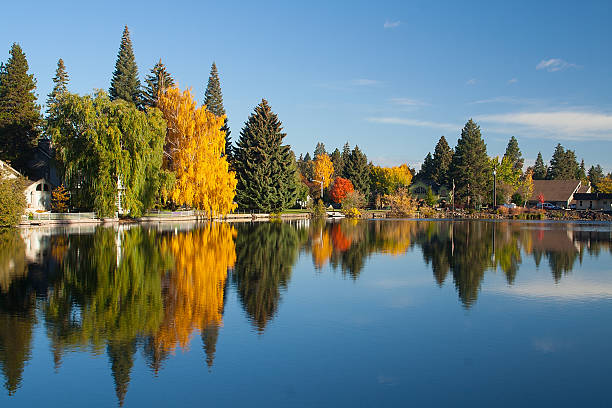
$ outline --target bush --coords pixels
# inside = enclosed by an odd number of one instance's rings
[[[342,201],[342,208],[343,212],[348,211],[355,209],[360,210],[364,208],[366,204],[366,200],[364,195],[358,191],[352,191],[347,194]]]
[[[422,217],[423,218],[435,218],[436,213],[435,209],[434,209],[430,207],[421,207],[419,210]]]
[[[397,216],[401,217],[413,215],[415,212],[417,207],[416,202],[408,193],[407,189],[403,188],[399,188],[395,193],[383,196],[383,204],[390,207],[390,214],[393,216]]]
[[[313,207],[311,208],[312,217],[315,218],[325,218],[327,215],[327,211],[323,202],[320,198]]]
[[[22,214],[23,216],[26,206],[26,201],[24,193],[24,180],[20,178],[9,178],[5,173],[0,173],[0,226],[14,226],[18,224]]]
[[[348,218],[360,218],[362,214],[357,208],[353,208],[349,209],[346,209],[342,211],[344,215]]]
[[[509,211],[509,209],[508,208],[504,206],[501,206],[497,208],[497,214],[504,216],[504,217],[508,215]]]

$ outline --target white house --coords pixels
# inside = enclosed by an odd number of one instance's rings
[[[26,212],[49,211],[51,207],[51,192],[52,188],[46,179],[43,178],[36,181],[27,180],[25,186],[24,192],[26,200]],[[5,162],[0,160],[0,171],[3,177],[7,177],[10,179],[14,179],[20,177],[24,177],[20,173]]]
[[[37,181],[32,181],[28,180],[24,191],[26,198],[26,212],[47,211],[51,210],[51,191],[52,189],[49,183],[43,178]]]

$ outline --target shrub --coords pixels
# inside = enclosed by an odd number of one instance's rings
[[[352,191],[347,194],[342,201],[342,210],[344,211],[353,209],[357,209],[359,210],[364,208],[366,204],[366,200],[364,195],[358,191]]]
[[[415,213],[417,207],[416,202],[408,193],[407,189],[403,188],[399,188],[395,193],[383,196],[383,204],[390,207],[390,214],[393,216],[409,216]]]
[[[434,218],[436,212],[433,208],[427,207],[421,207],[419,210],[422,217],[423,218]]]
[[[504,206],[500,206],[497,210],[497,213],[500,215],[504,216],[504,217],[508,215],[509,211],[509,209],[508,208]]]
[[[353,208],[349,209],[346,209],[342,211],[344,215],[348,218],[360,218],[362,214],[357,208]]]
[[[9,178],[5,173],[0,173],[0,226],[14,226],[18,224],[22,214],[23,216],[26,206],[26,201],[23,189],[24,189],[24,181],[20,178]]]
[[[312,208],[311,212],[313,218],[324,218],[327,216],[327,212],[322,200],[320,198]]]

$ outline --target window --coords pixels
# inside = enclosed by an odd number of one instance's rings
[[[416,193],[414,194],[426,194],[426,192],[427,192],[425,188],[421,186],[420,186],[416,188],[415,188],[414,192]]]
[[[42,184],[38,184],[36,187],[36,191],[42,191],[42,186],[43,188]]]
[[[583,204],[583,201],[580,201],[580,205],[582,208]]]

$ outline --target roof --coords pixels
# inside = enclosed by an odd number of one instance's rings
[[[576,194],[581,193],[590,193],[591,191],[591,186],[589,181],[589,184],[585,185],[581,185],[578,189],[576,193]]]
[[[612,193],[577,193],[573,196],[575,200],[597,200],[608,199],[612,199]]]
[[[22,175],[21,174],[7,163],[1,160],[0,161],[0,170],[9,172],[11,174],[17,177],[19,177]]]
[[[529,201],[538,201],[538,197],[541,193],[546,201],[553,201],[557,202],[562,201],[569,201],[581,185],[580,180],[533,180],[533,192]]]

